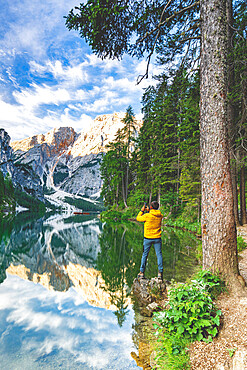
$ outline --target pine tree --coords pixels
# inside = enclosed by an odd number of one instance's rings
[[[5,192],[4,181],[4,177],[2,172],[0,169],[0,208],[3,203]]]

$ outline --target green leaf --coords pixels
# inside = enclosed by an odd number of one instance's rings
[[[179,334],[182,334],[184,331],[184,327],[182,326],[178,326],[178,329],[177,330]]]

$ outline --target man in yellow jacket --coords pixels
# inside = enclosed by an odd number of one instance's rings
[[[163,216],[159,209],[159,203],[156,201],[150,203],[150,209],[148,213],[144,213],[146,208],[143,206],[136,219],[136,220],[140,222],[144,222],[144,236],[143,253],[141,261],[140,273],[138,275],[139,278],[144,278],[144,274],[147,260],[150,249],[153,244],[154,246],[157,258],[158,268],[158,278],[163,280],[163,260],[162,253],[161,230],[161,223]]]

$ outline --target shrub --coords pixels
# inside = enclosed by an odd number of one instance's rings
[[[212,299],[216,299],[218,295],[222,292],[226,290],[225,282],[218,276],[211,273],[210,271],[206,270],[201,270],[195,275],[195,279],[199,282],[203,284],[205,288],[210,295]]]
[[[244,240],[242,236],[237,236],[237,246],[238,252],[240,252],[246,248],[247,246],[247,244]]]
[[[194,280],[189,283],[173,283],[169,292],[169,309],[155,314],[154,317],[159,326],[165,329],[166,335],[171,335],[179,339],[183,338],[190,342],[198,340],[199,341],[211,342],[213,338],[217,335],[220,322],[221,311],[217,309],[212,299],[223,289],[223,283],[219,278],[208,271],[201,271]]]

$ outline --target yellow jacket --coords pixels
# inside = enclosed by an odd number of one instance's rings
[[[150,209],[149,213],[144,213],[140,211],[136,219],[136,220],[140,222],[144,222],[144,237],[150,239],[156,238],[160,238],[161,236],[161,223],[163,216],[159,210]]]

